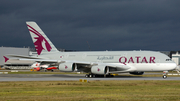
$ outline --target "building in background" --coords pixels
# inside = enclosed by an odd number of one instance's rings
[[[178,51],[177,52],[173,52],[172,55],[172,59],[177,65],[178,67],[180,64],[180,55]]]
[[[20,69],[32,69],[31,66],[35,61],[28,61],[12,60],[8,60],[6,63],[4,57],[2,56],[11,55],[9,54],[14,55],[12,54],[16,55],[20,55],[29,56],[36,55],[34,56],[38,55],[35,49],[36,48],[25,48],[9,47],[0,47],[0,68],[2,68],[2,67],[6,69],[17,69],[15,70]],[[57,49],[60,51],[66,51],[63,49]]]
[[[8,69],[30,69],[30,65],[35,62],[33,61],[26,61],[12,60],[8,60],[6,63],[4,58],[5,57],[2,57],[8,54],[12,54],[21,55],[29,56],[30,50],[29,48],[24,48],[10,47],[0,47],[0,66],[5,68]]]

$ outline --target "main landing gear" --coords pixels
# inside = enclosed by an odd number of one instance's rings
[[[109,74],[105,75],[107,74],[103,75],[91,74],[86,74],[85,76],[86,78],[90,77],[88,78],[101,77],[105,77],[103,78],[110,77],[114,77],[114,75]]]
[[[95,76],[96,75],[90,74],[86,74],[85,76],[86,78],[90,77],[91,78]]]
[[[168,71],[163,71],[163,78],[166,79],[167,77]]]

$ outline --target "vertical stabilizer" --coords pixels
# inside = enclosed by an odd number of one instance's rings
[[[56,48],[49,39],[44,33],[41,29],[36,23],[37,22],[29,21],[31,22],[26,22],[28,28],[34,44],[38,55],[39,55],[44,52],[58,52],[58,50]]]

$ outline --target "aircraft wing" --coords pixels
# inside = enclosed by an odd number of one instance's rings
[[[7,54],[6,56],[8,56],[8,57],[13,57],[13,58],[26,58],[26,59],[42,59],[43,58],[35,57],[35,56],[25,56],[25,55]],[[44,58],[43,59],[44,59]]]
[[[93,66],[100,65],[107,66],[114,69],[116,68],[117,69],[118,67],[118,70],[123,70],[121,71],[126,70],[131,68],[131,67],[127,65],[120,63],[103,63],[95,62],[81,61],[67,60],[59,60],[45,59],[19,59],[19,60],[34,61],[44,63],[51,63],[49,64],[54,63],[60,63],[58,64],[65,63],[74,63],[80,65],[88,65],[88,67],[85,67],[83,68],[88,68],[89,67],[90,68]]]
[[[59,60],[45,59],[40,58],[40,59],[37,58],[33,59],[29,58],[29,59],[20,58],[17,60],[21,60],[32,61],[40,62],[51,63],[61,63],[66,61]]]

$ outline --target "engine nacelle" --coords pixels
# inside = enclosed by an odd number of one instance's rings
[[[180,66],[177,66],[176,69],[178,71],[180,71]]]
[[[143,75],[145,73],[143,72],[129,72],[130,74],[137,75]]]
[[[71,72],[75,71],[77,67],[75,63],[62,63],[60,64],[59,65],[59,70],[62,71],[67,72]]]
[[[108,74],[109,72],[109,67],[105,66],[98,65],[96,66],[92,66],[91,71],[91,73],[96,74],[105,75],[103,74]]]

